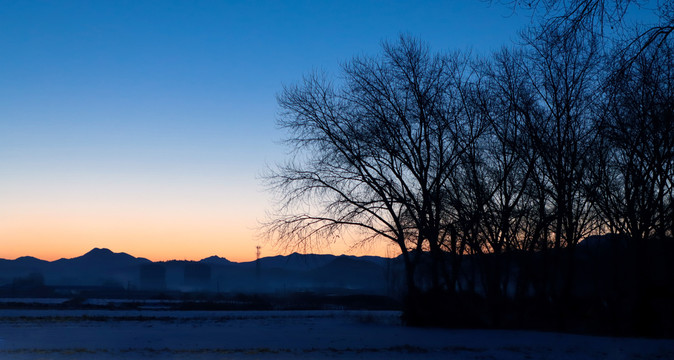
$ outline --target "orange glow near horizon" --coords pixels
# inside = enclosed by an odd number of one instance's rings
[[[0,224],[0,234],[3,239],[3,248],[0,252],[0,258],[10,259],[22,256],[31,256],[45,260],[77,257],[96,247],[109,249],[116,252],[124,252],[137,257],[144,257],[154,261],[169,260],[196,260],[215,255],[235,261],[247,261],[254,256],[256,221],[215,209],[196,209],[188,207],[167,206],[161,213],[155,208],[138,206],[129,208],[99,207],[71,207],[52,208],[38,212],[33,209],[7,214]]]
[[[0,258],[13,259],[22,256],[30,256],[49,261],[80,256],[94,248],[107,248],[115,252],[124,252],[134,256],[147,258],[154,261],[177,260],[198,260],[215,255],[234,261],[253,261],[256,243],[251,237],[255,234],[229,233],[225,231],[197,231],[174,226],[159,228],[136,229],[129,227],[112,231],[99,231],[93,227],[79,228],[50,227],[44,226],[29,232],[18,227],[16,232],[8,234],[9,241],[4,241],[5,247],[0,254]]]
[[[4,206],[0,206],[0,258],[7,259],[30,256],[49,261],[80,256],[94,248],[105,248],[156,261],[177,260],[198,260],[215,255],[236,262],[255,261],[257,245],[262,246],[262,257],[287,253],[265,240],[260,228],[260,221],[265,220],[265,209],[272,207],[265,193],[255,188],[255,178],[241,178],[228,185],[226,174],[199,179],[199,185],[194,185],[181,178],[157,175],[128,179],[122,174],[80,183],[74,180],[87,176],[63,171],[49,179],[33,176],[22,182],[16,181],[5,185],[2,195]],[[314,248],[315,252],[336,254],[385,256],[394,252],[384,246],[375,244],[371,246],[353,249],[347,244],[355,241],[339,239],[328,247]]]
[[[5,243],[7,247],[2,251],[0,258],[11,260],[24,256],[29,256],[48,261],[52,261],[64,258],[73,258],[83,255],[94,248],[106,248],[117,253],[126,253],[135,257],[141,257],[154,261],[187,260],[197,261],[215,255],[235,262],[255,261],[256,247],[260,243],[263,257],[288,254],[264,242],[258,243],[249,236],[247,240],[239,241],[240,246],[231,246],[232,239],[223,239],[205,236],[192,241],[177,237],[169,238],[161,234],[152,234],[148,232],[143,236],[136,236],[132,237],[126,234],[107,234],[103,236],[91,236],[84,231],[58,234],[64,238],[59,238],[38,232],[18,234]],[[340,255],[344,254],[357,256],[372,255],[387,257],[395,254],[378,245],[375,250],[371,247],[366,251],[355,250],[346,245],[333,245],[328,248],[322,249],[317,249],[316,253]],[[242,238],[255,234],[245,234]],[[126,241],[120,241],[119,238],[126,238]],[[69,239],[68,243],[62,239]],[[25,252],[27,248],[32,250]]]
[[[42,213],[44,214],[15,214],[5,218],[6,222],[0,223],[0,233],[3,239],[3,247],[0,251],[0,259],[14,259],[24,256],[30,256],[49,261],[80,256],[94,248],[107,248],[114,252],[121,252],[155,261],[180,260],[198,260],[215,255],[237,262],[251,261],[255,259],[257,245],[262,246],[262,257],[285,254],[286,252],[274,248],[272,244],[262,240],[257,222],[231,216],[225,222],[226,216],[212,216],[180,214],[149,215],[131,214],[120,216],[81,213],[77,216]],[[335,254],[392,256],[396,251],[379,244],[352,249],[347,243],[333,243],[329,247],[319,248],[314,252]]]

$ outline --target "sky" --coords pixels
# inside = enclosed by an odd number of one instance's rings
[[[285,134],[276,126],[279,110],[275,97],[285,85],[296,83],[307,73],[319,69],[337,75],[340,64],[357,55],[378,55],[382,41],[393,41],[401,34],[410,34],[428,43],[434,51],[468,50],[483,55],[516,41],[518,30],[531,23],[531,18],[505,7],[478,0],[452,1],[292,1],[48,1],[0,0],[0,258],[11,259],[26,255],[46,260],[77,257],[97,246],[154,260],[198,260],[215,254],[237,262],[255,260],[257,244],[262,246],[262,257],[279,254],[259,228],[274,205],[272,194],[266,191],[260,177],[268,167],[285,160],[289,151],[280,143]],[[353,250],[344,243],[337,243],[321,252],[385,255],[386,245]]]

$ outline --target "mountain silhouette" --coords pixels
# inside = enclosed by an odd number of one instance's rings
[[[203,259],[198,262],[211,265],[229,265],[233,263],[227,259],[223,257],[215,256],[215,255]]]
[[[236,263],[219,256],[211,256],[198,261],[165,261],[155,262],[121,252],[117,253],[105,248],[95,248],[80,257],[64,258],[50,262],[27,256],[12,260],[0,260],[0,287],[12,284],[14,280],[24,278],[32,274],[39,274],[44,277],[46,286],[113,286],[143,290],[144,286],[156,289],[158,283],[162,289],[179,291],[248,292],[308,291],[324,289],[358,289],[366,293],[381,293],[384,268],[380,266],[386,259],[375,257],[338,256],[327,254],[303,254],[295,253],[262,258],[257,261]]]
[[[81,256],[69,259],[60,259],[55,261],[54,264],[67,264],[70,266],[79,266],[89,268],[106,268],[123,267],[151,261],[144,258],[137,258],[125,253],[117,253],[105,248],[95,248]]]
[[[108,249],[95,248],[81,256],[69,259],[60,259],[51,263],[51,270],[58,273],[77,273],[79,272],[103,275],[110,275],[109,272],[115,272],[145,263],[151,262],[144,258],[137,258],[125,253],[115,253]]]
[[[15,261],[14,259],[15,264],[23,266],[32,267],[38,267],[48,263],[47,261],[35,258],[36,257],[28,256],[18,257]],[[5,261],[10,261],[8,260],[2,260]]]
[[[301,271],[305,271],[317,268],[326,264],[333,260],[335,257],[334,255],[316,254],[305,254],[293,253],[289,255],[280,255],[262,258],[260,260],[260,264],[266,268],[275,268],[287,270]]]

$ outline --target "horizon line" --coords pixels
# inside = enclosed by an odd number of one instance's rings
[[[55,258],[52,260],[45,259],[30,255],[23,255],[13,259],[1,257],[0,260],[11,261],[15,261],[24,258],[31,258],[47,262],[53,262],[63,260],[70,260],[82,257],[96,250],[107,250],[114,254],[124,254],[139,259],[145,259],[154,263],[159,262],[184,261],[189,262],[200,262],[209,258],[216,257],[232,263],[247,263],[254,262],[258,259],[240,261],[232,260],[224,256],[215,254],[199,259],[179,259],[175,258],[171,259],[164,259],[156,260],[143,256],[136,256],[124,251],[118,252],[106,247],[95,247],[80,255],[71,257],[65,257]],[[260,257],[260,259],[282,256],[290,256],[294,254],[305,255],[332,256],[338,257],[341,256],[347,256],[359,258],[364,257],[395,258],[370,254],[358,255],[342,253],[338,254],[332,253],[319,253],[294,251],[290,253],[278,253],[274,255],[264,256]]]

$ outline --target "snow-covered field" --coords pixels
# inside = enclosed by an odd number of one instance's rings
[[[416,328],[403,327],[399,324],[397,312],[357,311],[237,311],[228,312],[184,311],[20,310],[0,310],[0,359],[293,359],[583,359],[674,359],[674,340],[663,340],[601,337],[522,331],[460,330]]]

